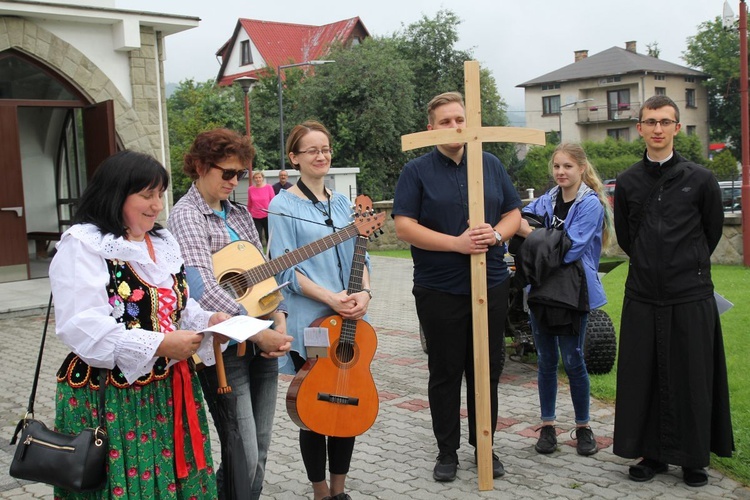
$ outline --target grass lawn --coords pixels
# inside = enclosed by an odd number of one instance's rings
[[[732,458],[711,457],[713,466],[746,485],[750,485],[750,371],[747,371],[747,361],[750,357],[750,338],[747,334],[747,326],[750,322],[750,269],[739,266],[724,266],[718,265],[711,268],[716,291],[736,306],[721,316],[727,362],[732,416],[736,451]],[[622,306],[624,285],[627,273],[627,265],[620,265],[602,279],[609,303],[603,308],[610,316],[618,333]],[[615,401],[616,366],[608,375],[591,375],[591,395],[598,399],[611,402]],[[372,251],[371,255],[406,258],[411,258],[409,250]]]

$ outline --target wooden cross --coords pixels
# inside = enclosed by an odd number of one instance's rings
[[[402,136],[402,151],[424,147],[461,142],[466,143],[468,171],[469,223],[472,228],[485,222],[483,177],[482,142],[511,142],[545,145],[544,131],[514,127],[482,127],[480,89],[479,65],[477,61],[465,61],[465,96],[466,120],[464,128],[431,130]],[[486,255],[482,254],[471,254],[472,310],[476,408],[476,424],[479,490],[493,490],[492,463],[492,436],[489,373],[489,357],[486,268]]]

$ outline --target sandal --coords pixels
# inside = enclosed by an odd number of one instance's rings
[[[634,481],[639,482],[651,481],[657,473],[665,473],[668,469],[668,464],[651,459],[644,458],[637,464],[629,467],[629,478]]]
[[[706,485],[708,482],[708,474],[704,468],[693,468],[683,467],[683,478],[686,485],[693,487],[700,487]]]

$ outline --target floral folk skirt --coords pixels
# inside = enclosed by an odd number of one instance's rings
[[[188,477],[177,478],[175,463],[172,375],[171,370],[168,377],[143,385],[133,385],[121,388],[106,384],[106,428],[109,439],[108,481],[103,491],[78,495],[59,488],[54,489],[55,499],[211,499],[218,498],[207,422],[202,399],[202,391],[196,376],[190,376],[206,461],[206,469],[197,470],[190,437],[187,416],[183,418],[185,433],[185,457],[188,469]],[[88,384],[74,388],[64,380],[57,383],[55,427],[60,432],[76,433],[86,427],[97,427],[98,392]]]

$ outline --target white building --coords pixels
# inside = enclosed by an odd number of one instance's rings
[[[68,227],[76,201],[94,170],[103,159],[120,149],[130,149],[151,154],[169,168],[169,159],[164,82],[164,37],[198,26],[199,18],[116,9],[114,0],[77,0],[75,4],[54,0],[43,2],[0,0],[0,162],[3,180],[0,184],[0,233],[4,237],[0,249],[0,282],[22,280],[46,274],[45,256],[52,242]]]

